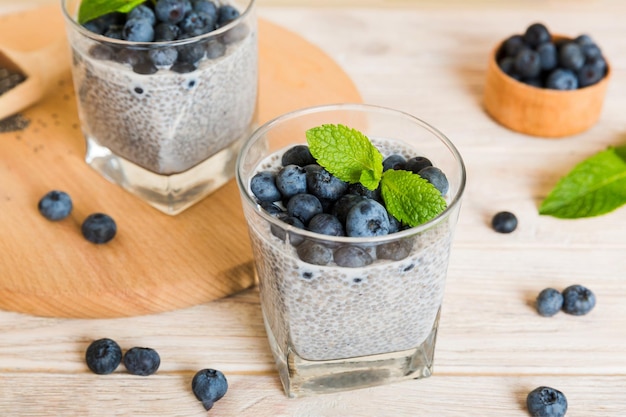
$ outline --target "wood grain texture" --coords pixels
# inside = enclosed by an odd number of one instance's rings
[[[100,177],[83,162],[84,144],[79,125],[69,65],[55,83],[55,90],[23,115],[32,121],[30,127],[23,131],[0,134],[0,209],[3,214],[4,230],[0,237],[2,260],[0,279],[0,306],[5,309],[46,316],[75,317],[113,317],[155,313],[205,302],[237,292],[253,284],[252,257],[236,184],[232,181],[192,208],[174,218],[164,215]],[[262,20],[259,27],[260,80],[259,93],[259,119],[261,123],[290,110],[329,101],[361,101],[354,85],[344,72],[319,49],[294,34]],[[0,25],[0,39],[10,40],[12,46],[28,50],[41,46],[41,40],[32,36],[43,24],[53,41],[63,36],[63,24],[58,4],[4,18]],[[103,212],[112,216],[118,224],[118,235],[106,245],[93,245],[80,236],[80,226],[83,219],[93,212]],[[73,199],[74,209],[69,218],[57,223],[50,223],[37,212],[37,201],[51,189],[65,190]],[[20,33],[28,33],[20,45]]]
[[[525,395],[538,385],[549,385],[564,391],[569,401],[568,417],[623,417],[625,412],[626,358],[625,209],[595,218],[566,221],[537,215],[538,205],[561,176],[583,159],[608,146],[626,142],[626,31],[623,24],[626,5],[622,0],[578,1],[479,0],[423,1],[332,0],[347,7],[320,7],[316,0],[311,7],[298,7],[306,0],[269,0],[289,6],[260,8],[261,17],[297,33],[329,55],[354,80],[365,102],[397,108],[412,113],[438,127],[459,147],[468,168],[468,183],[454,242],[435,357],[433,378],[320,397],[287,399],[282,392],[265,336],[256,287],[209,303],[158,314],[110,319],[75,319],[45,318],[12,312],[0,312],[0,414],[10,416],[151,416],[182,417],[215,415],[269,417],[527,417]],[[588,32],[595,37],[611,61],[613,73],[600,119],[590,130],[575,136],[548,141],[513,132],[492,121],[482,106],[488,55],[498,41],[539,19],[560,33]],[[113,337],[125,348],[142,345],[157,348],[163,359],[159,373],[149,378],[131,377],[121,369],[106,379],[90,374],[83,361],[84,348],[97,337]],[[532,303],[538,292],[548,286],[560,288],[579,282],[594,290],[599,302],[589,316],[577,317],[560,314],[548,319],[536,315]],[[188,390],[193,372],[204,367],[215,367],[225,371],[231,385],[228,394],[207,414]],[[494,233],[488,225],[493,214],[499,210],[513,210],[519,218],[518,230],[508,236]],[[382,8],[359,7],[376,3]],[[402,2],[401,9],[387,7]]]

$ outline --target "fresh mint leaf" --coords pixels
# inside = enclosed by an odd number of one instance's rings
[[[427,222],[432,219],[445,210],[447,205],[445,200],[439,191],[429,182],[418,175],[408,171],[396,170],[391,169],[384,172],[381,183],[381,192],[388,211],[398,220],[413,227]]]
[[[383,168],[382,164],[383,158],[382,154],[375,148],[367,137],[357,130],[341,125],[326,124],[307,130],[306,135],[311,153],[318,162],[322,166],[329,172],[343,181],[351,183],[360,183],[370,190],[374,190],[378,187],[382,174]]]
[[[575,166],[572,171],[560,180],[555,187],[540,205],[539,213],[543,215],[550,215],[555,217],[568,219],[598,216],[610,212],[626,203],[626,145],[616,148],[610,148],[596,154]]]
[[[78,15],[78,23],[83,24],[98,17],[114,12],[118,12],[127,13],[137,6],[145,2],[147,0],[83,0],[80,5]]]

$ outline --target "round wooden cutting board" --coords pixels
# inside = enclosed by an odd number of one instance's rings
[[[165,215],[97,174],[84,161],[85,146],[79,123],[69,68],[52,93],[39,103],[21,114],[31,122],[28,127],[19,131],[0,133],[0,308],[42,316],[97,318],[139,315],[166,311],[206,302],[238,292],[254,284],[252,257],[236,184],[232,181],[209,197],[175,217]],[[260,76],[259,119],[263,122],[290,110],[317,104],[362,101],[354,84],[338,65],[320,50],[296,35],[262,19],[259,24]],[[18,14],[0,17],[0,41],[23,50],[36,49],[65,35],[60,9],[55,5]],[[81,236],[80,226],[84,218],[93,212],[103,212],[112,216],[118,224],[118,235],[110,242],[101,246],[90,243]],[[38,212],[37,204],[42,195],[53,189],[65,190],[73,197],[74,209],[71,216],[59,222],[46,221]]]

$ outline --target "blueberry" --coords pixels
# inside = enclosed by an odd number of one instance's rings
[[[297,165],[303,167],[308,166],[306,165],[316,164],[316,160],[312,155],[308,146],[304,145],[295,145],[287,150],[282,156],[281,161],[282,166],[291,165]]]
[[[348,184],[333,175],[325,169],[318,165],[311,165],[306,171],[306,184],[308,192],[321,199],[325,199],[333,201],[338,199],[345,194],[348,188]]]
[[[197,399],[202,402],[205,409],[209,410],[213,407],[214,403],[221,399],[226,393],[228,389],[228,385],[227,380],[223,373],[217,370],[211,369],[203,369],[196,373],[192,381],[192,390]]]
[[[155,14],[157,19],[162,22],[171,23],[176,24],[180,22],[184,19],[186,10],[186,5],[184,0],[158,0],[155,5]]]
[[[281,208],[272,202],[260,202],[260,205],[262,209],[272,216],[277,217],[282,214],[286,214],[286,212]]]
[[[407,161],[404,156],[397,154],[393,154],[386,157],[383,161],[383,172],[390,169],[399,170],[405,170]]]
[[[583,44],[585,45],[581,45],[581,49],[586,60],[590,59],[600,57],[602,56],[602,52],[600,48],[595,44]]]
[[[605,74],[605,70],[600,66],[599,66],[594,63],[586,64],[577,72],[578,87],[581,88],[589,86],[597,83],[603,78]]]
[[[133,72],[140,74],[147,75],[156,73],[158,70],[156,66],[152,60],[148,57],[144,57],[137,62],[138,63],[133,64]]]
[[[95,33],[103,34],[109,29],[111,25],[123,25],[126,19],[126,15],[122,13],[112,12],[101,16],[97,18],[85,23],[83,26],[87,29]]]
[[[180,34],[180,29],[177,25],[169,23],[164,22],[160,22],[155,26],[154,31],[154,40],[157,42],[167,42],[172,41],[178,38]]]
[[[89,55],[95,59],[100,60],[109,60],[114,59],[114,50],[110,46],[102,44],[94,44],[89,50]]]
[[[558,58],[557,49],[554,43],[550,42],[546,42],[538,46],[536,50],[539,55],[540,59],[540,66],[542,71],[548,71],[552,70],[557,67],[558,62]]]
[[[183,74],[186,73],[190,73],[196,70],[196,66],[194,63],[182,62],[177,61],[170,69],[171,71]]]
[[[400,221],[390,214],[388,214],[389,222],[390,225],[389,230],[389,234],[399,232],[402,228],[402,224]]]
[[[503,57],[515,57],[519,52],[523,48],[526,46],[522,36],[517,34],[511,36],[504,41],[501,48],[501,52],[503,55]]]
[[[176,48],[170,47],[162,47],[160,48],[156,48],[149,50],[148,54],[152,62],[155,66],[159,66],[168,67],[175,63],[178,57],[178,53]]]
[[[563,305],[563,295],[558,290],[551,288],[546,288],[540,292],[536,300],[536,308],[538,312],[541,316],[550,317],[554,315],[560,311]]]
[[[217,26],[220,27],[225,25],[239,17],[240,13],[236,8],[230,5],[222,5],[218,10],[218,15]]]
[[[559,90],[574,90],[578,88],[578,79],[576,75],[571,71],[566,69],[557,68],[549,74],[545,84],[547,88]]]
[[[449,183],[445,175],[439,168],[431,166],[423,169],[418,172],[419,176],[431,183],[443,196],[448,192],[449,188]]]
[[[280,192],[276,185],[276,173],[269,171],[261,171],[253,176],[250,181],[250,188],[255,197],[261,202],[272,202],[279,201],[282,197]]]
[[[333,259],[338,266],[344,267],[355,268],[367,266],[374,262],[373,257],[364,249],[360,247],[351,245],[345,245],[336,249],[333,254]]]
[[[126,21],[122,31],[123,37],[125,40],[133,42],[152,42],[154,39],[154,28],[149,20],[143,19],[131,19]]]
[[[115,371],[121,362],[122,358],[122,352],[120,346],[114,341],[107,338],[103,338],[92,342],[87,348],[85,356],[86,363],[90,370],[95,373],[100,375],[109,374]]]
[[[284,198],[289,198],[297,194],[304,193],[307,191],[307,185],[306,172],[304,168],[293,164],[281,168],[276,175],[276,186]]]
[[[316,265],[328,265],[333,259],[333,251],[328,247],[320,243],[311,240],[307,240],[297,247],[297,253],[300,259],[305,262]]]
[[[133,347],[124,354],[123,362],[128,372],[134,375],[147,376],[154,374],[158,369],[160,365],[160,357],[157,351],[151,348],[139,347]]]
[[[197,36],[213,31],[215,27],[215,20],[212,16],[202,12],[193,12],[186,16],[183,20],[179,25],[183,33],[192,36]]]
[[[539,53],[533,50],[528,48],[524,48],[516,55],[514,64],[515,72],[524,78],[530,78],[535,77],[539,75],[541,71],[541,59]]]
[[[503,72],[508,75],[514,77],[519,77],[515,72],[515,58],[507,56],[503,58],[498,61],[498,65]]]
[[[564,417],[568,407],[566,396],[560,391],[546,386],[540,386],[529,393],[527,397],[527,408],[532,417]]]
[[[127,16],[127,20],[136,19],[144,19],[150,22],[151,25],[154,26],[156,22],[156,18],[153,10],[149,7],[143,4],[142,4],[135,7],[129,12]]]
[[[381,202],[383,201],[381,193],[381,189],[379,185],[375,190],[371,190],[366,187],[360,183],[355,183],[353,184],[349,184],[347,191],[348,194],[353,194],[358,195]]]
[[[559,63],[561,67],[574,71],[578,70],[584,65],[585,61],[585,57],[581,47],[576,42],[570,41],[562,45],[559,50]]]
[[[581,285],[573,285],[564,289],[562,293],[563,297],[563,311],[568,314],[577,315],[584,315],[590,312],[594,307],[596,303],[596,299],[594,293],[587,288]]]
[[[395,261],[401,260],[409,256],[413,247],[413,239],[402,239],[378,245],[376,249],[376,254],[377,258],[382,259],[387,259]]]
[[[311,231],[317,233],[332,236],[345,236],[344,228],[342,224],[337,217],[331,214],[325,213],[321,213],[316,215],[310,220],[307,228]]]
[[[101,213],[94,213],[87,217],[82,224],[81,229],[83,236],[92,243],[101,244],[109,242],[116,235],[117,229],[115,221],[108,215]]]
[[[311,194],[303,193],[299,193],[290,198],[287,204],[287,212],[289,216],[296,217],[306,225],[315,215],[323,212],[322,205],[318,198]]]
[[[191,64],[195,64],[203,58],[205,54],[205,50],[203,44],[197,43],[190,43],[181,45],[177,47],[178,55],[177,62]]]
[[[523,36],[524,42],[531,47],[534,48],[544,43],[551,41],[551,37],[550,33],[545,25],[540,23],[536,23],[529,25]]]
[[[346,235],[353,237],[363,237],[380,236],[388,234],[389,230],[389,219],[386,209],[379,203],[374,200],[367,199],[356,204],[349,212],[346,219]]]
[[[503,211],[495,214],[492,219],[492,226],[494,230],[500,233],[510,233],[514,231],[517,227],[518,221],[516,217],[513,213],[507,211]]]
[[[222,43],[218,41],[214,40],[209,40],[205,45],[206,54],[207,58],[211,59],[215,59],[220,57],[224,55],[226,51],[226,46]]]
[[[213,21],[217,23],[218,14],[218,10],[216,5],[212,1],[206,0],[194,0],[192,4],[193,9],[195,12],[199,12],[204,13],[212,17]]]
[[[346,194],[339,198],[333,205],[330,213],[337,217],[342,224],[346,222],[346,219],[349,212],[356,204],[367,199],[367,197],[361,195],[355,194]]]
[[[305,227],[301,220],[295,217],[287,215],[285,212],[277,216],[282,222],[286,224],[300,229],[304,229]],[[272,234],[277,237],[283,241],[285,241],[286,237],[286,232],[284,228],[271,224],[270,229]],[[301,244],[304,238],[299,234],[289,232],[289,243],[293,246],[297,246]]]
[[[40,200],[38,204],[38,211],[47,219],[53,221],[58,221],[64,219],[71,213],[73,206],[72,201],[69,195],[63,191],[53,190],[44,195]]]
[[[123,32],[124,26],[118,25],[111,25],[108,29],[104,34],[106,37],[119,40],[123,40],[124,38],[124,34]]]
[[[587,34],[581,34],[574,39],[575,42],[582,46],[584,45],[595,44],[595,41]]]
[[[421,156],[416,156],[418,157],[413,157],[407,160],[405,168],[406,170],[417,174],[420,171],[425,168],[433,166],[432,162],[428,158]]]

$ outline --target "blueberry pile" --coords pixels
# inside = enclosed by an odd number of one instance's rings
[[[277,170],[264,170],[257,173],[251,178],[250,189],[260,206],[270,214],[291,226],[327,236],[372,237],[387,235],[408,228],[387,211],[379,189],[372,191],[359,184],[350,184],[339,179],[317,164],[307,145],[295,145],[282,154],[281,167]],[[297,253],[301,260],[315,265],[326,265],[332,263],[346,267],[361,267],[371,264],[376,258],[398,260],[409,255],[410,247],[391,250],[382,244],[374,251],[355,246],[332,247],[319,241],[307,240],[295,233],[287,234],[282,228],[272,227],[272,233],[283,241],[289,237],[289,242],[297,248]],[[387,157],[383,162],[383,169],[411,170],[430,182],[444,195],[448,189],[448,181],[444,173],[423,156],[406,159],[403,155],[394,154]]]
[[[546,288],[540,292],[536,300],[536,307],[539,314],[546,317],[553,316],[561,310],[568,314],[575,315],[584,315],[588,313],[595,307],[596,301],[595,294],[587,288],[581,285],[576,284],[566,288],[561,292],[553,288]]]
[[[497,62],[502,71],[517,80],[535,87],[559,90],[573,90],[586,87],[597,83],[607,75],[608,66],[601,50],[591,37],[585,34],[579,36],[574,39],[554,39],[546,26],[540,23],[534,23],[527,28],[525,33],[512,35],[504,41],[497,54]]]
[[[244,34],[239,30],[228,31],[219,40],[211,39],[195,42],[182,43],[176,46],[164,46],[158,43],[189,39],[203,35],[222,27],[240,16],[240,12],[232,5],[215,3],[210,0],[158,0],[154,2],[146,2],[136,7],[126,14],[117,12],[107,14],[87,22],[83,26],[93,32],[113,39],[133,42],[154,43],[154,47],[148,48],[129,47],[118,43],[102,43],[90,48],[90,55],[97,59],[113,60],[122,63],[131,65],[134,71],[141,74],[151,74],[157,72],[159,68],[168,68],[176,72],[185,73],[194,71],[201,60],[205,58],[214,59],[224,54],[227,43],[241,39]]]

